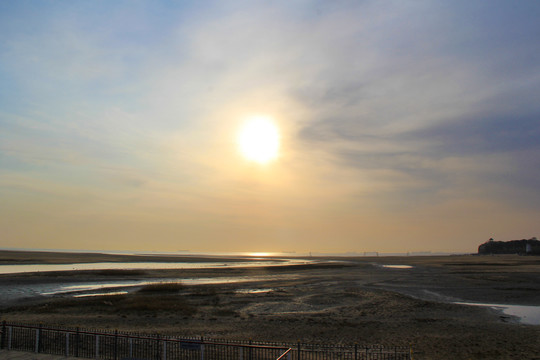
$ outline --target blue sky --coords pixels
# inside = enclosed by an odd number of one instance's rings
[[[540,4],[535,1],[335,1],[262,2],[244,1],[186,2],[144,1],[114,2],[54,1],[0,2],[0,233],[3,247],[103,249],[222,251],[472,251],[489,237],[505,240],[538,236],[540,231],[540,41]],[[238,153],[235,137],[242,122],[255,114],[272,117],[281,131],[281,150],[277,161],[263,165],[250,163]]]

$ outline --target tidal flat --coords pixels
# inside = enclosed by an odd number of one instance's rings
[[[540,258],[521,256],[465,256],[384,257],[342,257],[306,258],[304,263],[292,263],[239,267],[219,267],[178,269],[98,270],[64,271],[0,275],[0,319],[8,321],[61,326],[109,329],[173,335],[203,335],[208,338],[231,339],[246,339],[293,342],[300,340],[307,342],[403,346],[412,345],[416,359],[534,359],[540,357],[540,325],[525,324],[520,318],[504,313],[502,309],[488,306],[472,306],[456,303],[523,305],[532,308],[540,306]],[[1,251],[0,264],[160,261],[164,262],[185,261],[216,261],[215,257],[138,256],[95,254],[41,253]],[[69,291],[45,293],[44,288],[73,286]],[[118,284],[113,287],[91,288],[77,288],[85,284]],[[240,260],[236,258],[219,258],[223,262]]]

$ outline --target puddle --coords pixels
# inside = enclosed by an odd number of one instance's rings
[[[380,265],[384,268],[399,269],[410,269],[414,267],[410,265],[409,265]]]
[[[107,283],[91,283],[75,285],[60,285],[48,291],[41,292],[41,295],[45,295],[45,296],[87,292],[98,290],[103,290],[119,288],[134,287],[147,285],[160,282],[138,281],[128,281],[130,282]],[[88,295],[93,295],[91,294],[85,294]]]
[[[385,289],[396,292],[418,299],[443,303],[449,303],[461,305],[488,307],[499,311],[506,315],[516,317],[520,324],[535,325],[540,325],[540,306],[520,305],[504,304],[482,303],[468,302],[454,297],[446,296],[436,292],[425,289],[423,289],[421,293],[408,291],[394,287],[384,287]]]
[[[126,291],[118,291],[116,292],[99,293],[85,294],[81,294],[72,296],[76,298],[91,297],[102,296],[106,296],[123,295],[129,293]]]
[[[203,278],[172,279],[170,278],[165,279],[143,280],[134,280],[111,282],[106,283],[100,282],[88,283],[72,285],[63,285],[51,286],[46,290],[38,292],[41,295],[49,296],[56,295],[71,295],[76,297],[89,296],[98,296],[108,289],[124,289],[127,294],[129,288],[134,289],[143,286],[165,283],[180,283],[186,285],[203,285],[220,284],[265,281],[278,279],[295,279],[298,275],[285,275],[277,277],[275,276],[266,275],[264,276],[239,277]],[[247,289],[253,293],[273,291],[271,289]],[[111,294],[108,291],[106,295]]]
[[[273,291],[273,289],[240,289],[236,291],[236,293],[243,294],[254,294],[267,293]]]
[[[456,304],[473,306],[477,306],[488,307],[501,311],[506,315],[513,316],[519,318],[519,322],[523,324],[534,325],[540,325],[540,306],[511,305],[503,304],[474,303],[464,302],[453,302]]]

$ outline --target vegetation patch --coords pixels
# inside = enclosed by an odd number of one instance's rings
[[[177,293],[185,288],[184,287],[181,283],[175,282],[163,282],[161,283],[147,285],[138,290],[139,293],[153,293],[151,294],[160,293]]]
[[[215,309],[217,310],[213,311],[213,315],[218,316],[228,317],[231,316],[239,316],[238,312],[232,309],[229,309],[226,308],[222,309]]]
[[[197,312],[197,308],[190,304],[180,297],[176,296],[154,296],[150,297],[144,296],[134,296],[126,298],[122,303],[113,304],[116,306],[116,311],[142,311],[161,312],[165,311],[178,313],[184,315],[192,315]]]

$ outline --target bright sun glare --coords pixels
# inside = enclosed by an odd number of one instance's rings
[[[271,119],[267,117],[255,117],[249,119],[240,130],[237,141],[241,154],[247,159],[262,164],[264,164],[276,158],[278,154],[280,143],[280,139],[278,129]]]

